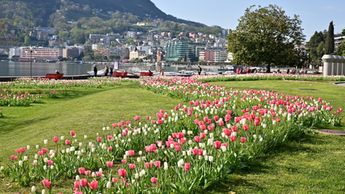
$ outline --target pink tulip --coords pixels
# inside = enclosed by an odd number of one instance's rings
[[[96,139],[97,142],[100,143],[102,142],[102,137],[98,136]]]
[[[154,184],[155,184],[159,181],[158,180],[156,177],[152,177],[151,179],[151,183]]]
[[[241,143],[245,143],[247,141],[246,137],[241,137],[240,140]]]
[[[58,136],[54,136],[53,138],[53,142],[56,143],[60,142],[59,141],[59,137]]]
[[[86,187],[88,184],[88,180],[84,178],[85,179],[81,179],[80,181],[80,185],[83,187]]]
[[[71,145],[71,141],[68,139],[65,140],[65,145]]]
[[[11,155],[10,158],[10,160],[15,161],[19,158],[15,155]]]
[[[127,173],[128,172],[124,169],[122,168],[118,170],[118,175],[122,177],[126,177]]]
[[[97,180],[93,180],[89,185],[90,189],[93,190],[97,190],[98,188],[98,181]]]
[[[25,153],[24,152],[28,149],[26,147],[23,147],[16,149],[16,153],[19,154]]]
[[[128,155],[132,157],[135,155],[135,151],[133,150],[128,150]]]
[[[72,131],[71,129],[70,134],[74,139],[76,136],[76,132],[73,130]]]
[[[54,164],[53,160],[48,160],[47,163],[48,166],[52,166]]]
[[[161,161],[157,160],[159,161],[154,161],[154,165],[156,168],[160,168],[161,166]]]
[[[52,188],[51,187],[51,181],[48,179],[43,179],[41,182],[44,187],[48,189]]]
[[[184,165],[184,169],[186,172],[190,170],[191,166],[191,164],[189,163],[185,163]]]
[[[74,182],[74,187],[72,187],[76,190],[79,190],[81,186],[80,180],[78,180]]]
[[[244,131],[248,131],[249,130],[249,126],[246,124],[245,123],[242,127]]]
[[[83,167],[80,167],[78,170],[79,174],[81,175],[85,175],[86,171],[87,170]]]
[[[201,139],[199,136],[195,136],[194,139],[195,142],[200,143]]]
[[[219,141],[215,141],[214,143],[214,147],[217,149],[220,149],[222,143]]]
[[[108,161],[107,160],[106,165],[108,168],[112,168],[113,166],[113,161]]]
[[[136,168],[136,165],[132,163],[127,165],[130,167],[128,168],[132,170]]]

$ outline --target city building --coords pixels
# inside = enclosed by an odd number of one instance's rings
[[[18,60],[20,57],[21,51],[21,47],[13,47],[15,48],[10,48],[9,50],[9,54],[8,58],[11,60]]]
[[[131,51],[129,54],[129,58],[130,62],[132,60],[140,59],[144,59],[147,55],[146,56],[145,51],[133,50],[135,51]]]
[[[206,62],[223,62],[227,61],[228,55],[227,51],[223,49],[219,49],[215,48],[216,49],[208,49],[202,52],[201,51],[202,56],[201,59]],[[200,61],[200,57],[199,55],[199,59]]]
[[[175,39],[173,40],[168,42],[165,47],[166,56],[165,57],[166,61],[182,62],[195,61],[196,61],[196,52],[195,45],[190,43],[188,40],[182,39]]]
[[[23,61],[28,61],[32,60],[37,61],[56,61],[62,58],[62,49],[58,48],[39,47],[22,47],[21,49],[20,56],[20,60]]]
[[[343,41],[345,41],[345,35],[339,34],[335,34],[334,38],[335,48],[338,48]]]
[[[81,53],[79,48],[78,47],[74,47],[74,46],[72,47],[67,47],[63,49],[62,53],[62,57],[65,59],[73,60],[74,59],[79,57]]]

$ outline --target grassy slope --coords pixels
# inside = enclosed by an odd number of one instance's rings
[[[42,144],[45,138],[51,140],[52,136],[57,135],[68,134],[70,129],[75,129],[78,133],[93,135],[104,126],[109,126],[112,122],[131,118],[135,115],[151,115],[155,113],[160,109],[171,109],[180,101],[178,100],[155,94],[147,90],[138,88],[138,86],[133,86],[129,87],[123,87],[106,90],[102,90],[94,91],[88,95],[65,99],[49,100],[41,104],[35,104],[29,107],[2,107],[4,113],[6,117],[0,120],[0,163],[7,160],[8,156],[13,153],[16,147],[28,145]]]
[[[245,166],[232,174],[228,175],[227,179],[220,181],[219,184],[213,186],[209,191],[213,193],[225,193],[232,191],[239,193],[299,193],[329,193],[336,194],[345,193],[345,187],[343,180],[345,176],[345,165],[344,161],[345,155],[345,141],[344,137],[329,136],[321,135],[310,135],[285,144],[272,152],[268,153],[249,164],[245,164]],[[234,88],[246,88],[265,89],[279,91],[289,94],[322,97],[330,101],[337,107],[341,107],[345,108],[345,87],[336,86],[331,83],[323,82],[307,82],[285,81],[247,81],[243,82],[220,82],[215,84],[223,85]]]

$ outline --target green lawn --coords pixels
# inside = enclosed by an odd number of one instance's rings
[[[307,135],[299,139],[295,139],[262,156],[247,164],[243,164],[243,168],[239,169],[233,173],[228,175],[227,179],[221,181],[208,190],[211,193],[230,193],[231,191],[237,193],[260,193],[265,194],[270,193],[274,194],[281,193],[305,194],[323,193],[327,194],[329,193],[336,194],[345,193],[345,186],[344,182],[345,172],[345,165],[344,161],[345,155],[345,137],[329,136],[316,134],[314,135]],[[345,108],[345,87],[337,86],[330,82],[311,82],[289,81],[244,81],[242,82],[219,82],[213,84],[223,85],[228,87],[241,89],[248,88],[272,90],[294,95],[299,95],[321,97],[331,102],[334,106]]]
[[[0,119],[0,163],[8,161],[8,157],[15,152],[13,151],[20,146],[42,144],[44,139],[50,139],[55,135],[64,135],[68,134],[69,130],[74,129],[82,134],[94,135],[104,126],[110,126],[112,122],[124,119],[130,119],[136,114],[145,116],[154,114],[160,109],[171,109],[181,101],[156,94],[144,89],[139,88],[138,84],[126,84],[118,87],[103,89],[91,89],[85,88],[81,95],[59,99],[46,99],[41,103],[33,105],[29,107],[2,107],[5,117]]]
[[[42,139],[49,139],[53,136],[67,134],[71,128],[80,133],[93,135],[104,126],[108,126],[114,121],[118,121],[122,119],[130,119],[135,115],[152,115],[160,109],[170,109],[181,101],[164,96],[142,89],[135,83],[127,83],[116,87],[99,89],[88,88],[83,91],[74,91],[73,95],[57,99],[44,99],[41,103],[26,107],[1,107],[6,118],[0,118],[0,163],[6,162],[9,155],[13,153],[14,149],[20,146],[42,144]],[[243,164],[242,168],[228,175],[227,179],[221,181],[208,190],[209,193],[228,193],[232,191],[239,193],[345,193],[344,179],[345,175],[345,137],[339,137],[319,135],[307,135],[299,139],[293,140],[264,155],[249,163]],[[275,90],[289,94],[322,97],[331,102],[336,107],[345,107],[345,87],[336,86],[330,82],[269,81],[244,81],[242,82],[225,82],[211,83],[234,88],[249,88]],[[17,191],[19,187],[0,180],[0,193],[12,192]]]

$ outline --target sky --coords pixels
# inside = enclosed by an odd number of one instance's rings
[[[333,21],[335,26],[335,33],[340,33],[345,27],[345,0],[152,0],[156,6],[166,13],[174,16],[178,18],[189,20],[206,24],[207,25],[217,25],[227,29],[235,29],[238,23],[238,19],[244,14],[245,9],[253,5],[257,5],[266,6],[270,4],[274,4],[283,8],[289,16],[299,15],[302,21],[302,25],[307,41],[315,31],[320,31],[327,30],[330,22]]]

